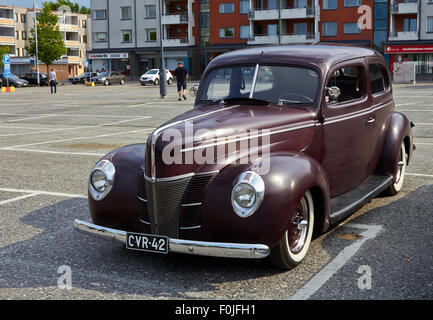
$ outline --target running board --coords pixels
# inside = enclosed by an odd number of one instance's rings
[[[367,203],[386,189],[392,184],[393,180],[392,176],[372,175],[356,188],[348,192],[331,199],[330,206],[330,224],[333,224],[342,219],[343,219],[357,211]]]

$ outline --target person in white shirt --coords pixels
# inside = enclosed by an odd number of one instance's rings
[[[51,71],[49,75],[50,84],[51,90],[51,94],[55,94],[56,92],[57,79],[56,74],[54,70],[55,69],[51,69]]]

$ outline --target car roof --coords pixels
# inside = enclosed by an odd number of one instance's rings
[[[293,45],[271,46],[249,48],[228,52],[216,57],[210,62],[208,67],[211,68],[225,65],[242,64],[249,63],[253,64],[260,63],[283,63],[296,64],[308,66],[315,66],[321,69],[328,68],[332,65],[339,62],[369,56],[378,56],[383,57],[377,51],[369,48],[356,46],[327,44],[316,44],[314,45]]]

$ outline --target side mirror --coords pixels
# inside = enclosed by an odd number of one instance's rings
[[[337,101],[339,97],[341,94],[341,92],[339,88],[335,86],[331,87],[327,87],[326,89],[327,93],[329,96],[333,101]]]
[[[196,84],[194,85],[189,89],[189,93],[191,97],[195,97],[199,88],[199,86],[200,85]]]

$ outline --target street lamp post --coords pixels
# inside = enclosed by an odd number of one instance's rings
[[[35,18],[34,16],[35,26],[35,48],[36,54],[35,61],[37,72],[37,82],[38,88],[40,85],[40,75],[39,71],[38,54],[38,44],[37,25],[37,18],[36,5],[35,0],[33,0],[33,6],[34,12]]]
[[[160,66],[159,70],[160,86],[160,93],[161,99],[166,99],[167,93],[167,83],[165,67],[165,60],[163,44],[163,35],[162,14],[162,10],[163,0],[159,0],[159,11],[160,43]]]

